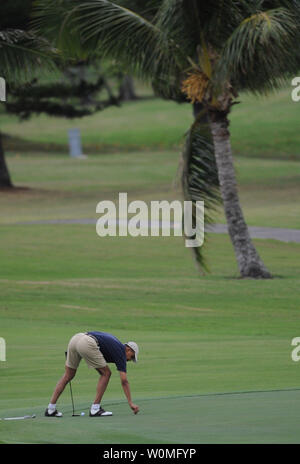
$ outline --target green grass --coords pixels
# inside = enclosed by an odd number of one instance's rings
[[[96,218],[96,204],[103,199],[116,200],[119,192],[128,192],[128,201],[139,199],[146,201],[181,198],[180,188],[175,182],[179,156],[177,152],[164,151],[160,152],[143,152],[121,153],[89,156],[87,160],[74,160],[65,155],[51,154],[26,154],[10,153],[7,158],[12,178],[16,185],[28,187],[27,191],[21,190],[0,195],[1,218],[0,223],[14,223],[22,221],[54,219]],[[293,228],[300,228],[300,207],[298,199],[300,194],[300,179],[299,162],[284,160],[262,160],[237,157],[235,163],[239,184],[240,199],[248,225]],[[215,216],[216,222],[225,223],[223,211],[219,210]]]
[[[182,105],[172,102],[157,99],[125,103],[121,108],[111,107],[95,115],[77,120],[71,120],[52,118],[44,115],[32,117],[31,119],[20,124],[15,117],[10,118],[5,117],[1,123],[2,130],[7,134],[19,137],[25,140],[47,144],[67,145],[68,141],[68,129],[75,127],[80,127],[82,134],[83,147],[93,151],[113,149],[115,151],[137,149],[150,149],[175,148],[183,139],[185,133],[192,121],[192,113],[190,105]]]
[[[245,396],[243,406],[250,416],[233,412],[228,421],[243,425],[244,431],[227,435],[226,428],[228,410],[235,410],[239,400],[233,397],[219,408],[217,399],[195,398],[188,403],[182,396],[219,392],[295,388],[299,386],[298,365],[291,360],[291,339],[296,336],[299,319],[299,276],[298,259],[300,245],[257,240],[256,244],[263,258],[277,278],[271,281],[239,280],[231,245],[227,236],[212,236],[209,252],[212,274],[205,277],[196,275],[189,253],[184,249],[180,238],[97,238],[94,226],[36,225],[32,226],[1,226],[1,237],[5,246],[1,253],[0,289],[1,293],[1,334],[7,341],[7,363],[1,363],[0,417],[36,412],[37,419],[22,426],[17,422],[0,422],[1,440],[9,442],[62,442],[117,443],[206,441],[208,436],[200,416],[209,419],[211,430],[217,425],[210,441],[265,441],[272,440],[295,441],[293,415],[288,424],[289,434],[278,426],[262,435],[260,427],[251,426],[251,421],[269,424],[274,414],[275,397],[263,408],[264,401],[258,401],[255,410]],[[118,376],[114,368],[111,384],[105,396],[104,406],[114,410],[115,416],[103,425],[99,436],[98,426],[84,418],[70,419],[70,400],[67,388],[59,404],[67,416],[58,427],[41,416],[56,382],[63,370],[65,348],[68,340],[74,333],[91,329],[109,330],[122,340],[135,339],[141,346],[140,363],[129,366],[128,373],[134,399],[141,407],[140,417],[135,418],[124,400]],[[86,410],[93,398],[97,376],[82,363],[72,385],[78,410]],[[286,410],[282,407],[275,412],[277,417],[284,417]],[[288,410],[292,407],[293,399],[287,393]],[[163,403],[149,400],[165,396]],[[172,398],[176,396],[182,397],[173,406]],[[170,422],[170,417],[174,419],[166,432],[166,422]],[[199,425],[191,435],[191,428]],[[83,432],[81,419],[86,425]]]
[[[170,444],[179,443],[183,444],[202,443],[298,443],[298,410],[294,407],[299,401],[300,395],[299,391],[283,391],[281,392],[263,392],[247,394],[239,394],[168,398],[141,400],[143,413],[136,416],[129,415],[125,404],[109,402],[115,413],[115,417],[92,420],[88,417],[70,417],[70,413],[62,419],[49,419],[41,417],[28,421],[7,422],[3,423],[3,430],[8,443],[16,443],[16,436],[22,436],[25,443],[53,443],[55,436],[55,443],[95,443],[108,444],[117,443]],[[104,454],[110,448],[103,446],[98,455]],[[34,410],[39,413],[38,407]]]
[[[138,152],[91,156],[85,160],[73,160],[61,154],[9,154],[8,163],[15,183],[28,189],[1,193],[0,335],[7,342],[7,362],[0,362],[0,417],[36,413],[37,419],[25,421],[0,421],[0,440],[6,443],[299,443],[297,428],[299,413],[299,365],[291,360],[291,340],[299,335],[299,260],[300,244],[284,243],[272,240],[255,240],[255,245],[274,278],[270,280],[239,279],[234,253],[228,235],[210,235],[206,252],[211,273],[202,277],[196,273],[190,251],[184,248],[181,237],[99,238],[93,225],[15,224],[37,220],[75,218],[96,218],[95,206],[102,199],[116,199],[119,191],[129,192],[129,200],[175,199],[181,194],[173,185],[178,159],[178,153],[163,150],[155,152]],[[62,373],[67,342],[75,332],[93,330],[111,331],[122,340],[134,339],[141,347],[140,362],[127,368],[134,401],[141,406],[141,414],[134,416],[126,403],[115,367],[103,405],[114,412],[114,416],[98,423],[88,417],[72,418],[69,391],[67,387],[58,405],[65,415],[62,419],[46,420],[43,413],[56,382]],[[288,160],[263,160],[238,157],[236,161],[242,203],[248,224],[266,226],[299,227],[299,162]],[[78,411],[87,411],[95,393],[97,375],[83,362],[72,385]],[[216,219],[222,221],[223,213],[219,212]],[[249,391],[258,393],[231,394]],[[295,391],[265,391],[288,389]]]
[[[120,109],[112,107],[93,116],[71,121],[43,116],[36,116],[25,122],[19,123],[16,117],[1,114],[0,125],[2,131],[12,136],[41,145],[48,149],[58,145],[60,152],[63,145],[67,151],[67,130],[73,127],[80,127],[82,134],[83,145],[86,152],[91,153],[107,151],[156,150],[168,149],[176,147],[182,142],[185,133],[193,120],[191,105],[153,99],[124,104]],[[235,154],[252,157],[290,159],[300,159],[300,137],[298,127],[298,122],[300,114],[300,104],[292,101],[290,87],[266,98],[243,95],[239,98],[241,104],[234,107],[230,117],[233,149]],[[18,142],[18,150],[23,151],[25,144]]]
[[[289,159],[300,159],[300,136],[297,127],[300,114],[300,104],[292,101],[291,96],[292,87],[266,97],[256,97],[249,95],[243,95],[239,98],[241,104],[234,107],[231,117],[231,123],[232,143],[235,153],[239,155],[272,159],[276,158]]]

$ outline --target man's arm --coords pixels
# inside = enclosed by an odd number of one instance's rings
[[[137,414],[139,411],[139,406],[135,405],[132,401],[131,399],[131,395],[129,383],[128,381],[126,372],[124,372],[120,371],[120,378],[123,389],[126,397],[128,401],[129,405],[135,414]]]

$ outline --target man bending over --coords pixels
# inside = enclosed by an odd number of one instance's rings
[[[93,332],[79,333],[75,334],[69,341],[67,352],[67,357],[64,374],[58,382],[55,388],[49,404],[45,412],[45,416],[52,417],[62,417],[62,413],[57,411],[56,404],[66,385],[74,378],[81,359],[84,358],[88,366],[97,370],[100,376],[98,381],[95,400],[90,409],[89,417],[111,416],[112,412],[105,411],[101,406],[101,401],[110,379],[111,371],[106,363],[115,363],[116,367],[120,374],[120,378],[122,386],[130,407],[136,415],[139,411],[139,407],[132,402],[130,388],[127,378],[127,361],[137,362],[137,358],[139,350],[138,345],[134,342],[128,342],[123,344],[114,336],[106,332],[91,331]]]

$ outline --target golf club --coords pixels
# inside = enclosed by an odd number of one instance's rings
[[[71,382],[70,380],[69,384],[70,388],[71,399],[72,405],[72,417],[76,416],[80,416],[80,414],[75,414],[74,404],[73,397]]]
[[[32,419],[36,417],[36,415],[34,414],[32,415],[27,415],[18,417],[14,417],[0,418],[0,420],[15,420]]]
[[[72,417],[76,417],[81,415],[79,414],[75,414],[74,402],[73,398],[73,394],[72,390],[71,381],[69,381],[70,392],[72,405]],[[65,357],[67,357],[67,351],[65,351]]]

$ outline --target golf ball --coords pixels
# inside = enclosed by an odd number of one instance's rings
[[[85,414],[85,412],[81,412],[81,416],[84,416]]]

